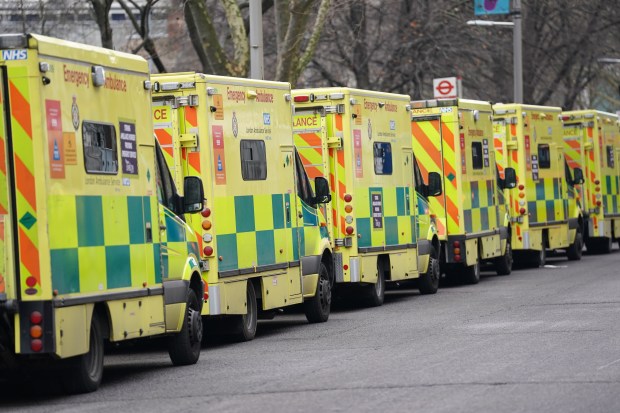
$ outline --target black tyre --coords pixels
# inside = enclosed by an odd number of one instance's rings
[[[232,317],[231,331],[231,335],[234,341],[240,342],[244,342],[253,340],[256,334],[258,314],[257,305],[256,294],[252,283],[248,280],[247,285],[246,301],[247,299],[247,310],[246,314]]]
[[[580,260],[582,256],[583,246],[583,237],[581,232],[577,231],[574,242],[568,247],[566,251],[568,260]]]
[[[331,307],[332,293],[330,275],[327,267],[322,261],[319,266],[319,277],[314,297],[304,301],[304,311],[308,322],[313,323],[326,322],[329,317]]]
[[[546,250],[544,245],[540,251],[534,250],[529,251],[529,260],[528,260],[531,267],[535,268],[542,267],[546,264]]]
[[[473,285],[478,283],[480,279],[480,261],[476,260],[475,264],[465,267],[465,271],[463,273],[463,281],[467,284]]]
[[[385,285],[384,270],[382,265],[380,261],[378,261],[377,266],[378,274],[376,283],[370,284],[364,286],[364,302],[366,306],[371,307],[377,307],[382,305],[384,301],[385,293]]]
[[[88,353],[75,357],[70,358],[62,362],[63,374],[63,383],[66,391],[71,394],[88,393],[97,390],[102,380],[103,372],[104,348],[102,326],[97,316],[93,315],[90,332],[90,343]]]
[[[168,347],[169,355],[171,360],[174,365],[188,365],[195,364],[198,360],[200,356],[203,326],[199,302],[195,292],[190,288],[188,293],[185,317],[181,331],[169,338]]]
[[[437,291],[439,286],[440,270],[439,260],[434,245],[431,248],[428,267],[427,271],[421,275],[418,281],[418,288],[421,294],[435,294]]]
[[[500,257],[495,258],[494,263],[497,275],[507,275],[511,274],[512,269],[514,260],[513,259],[513,255],[511,246],[510,239],[507,239],[505,253]]]

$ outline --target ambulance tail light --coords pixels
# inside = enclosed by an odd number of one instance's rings
[[[454,261],[456,262],[460,262],[461,260],[461,256],[459,255],[455,255],[454,257]]]
[[[345,194],[344,197],[343,196],[345,202],[351,202],[352,200],[352,195],[348,194]]]
[[[346,205],[345,208],[344,207],[346,213],[351,213],[353,209],[354,208],[350,205]]]
[[[207,218],[211,215],[211,211],[210,209],[205,207],[201,212],[201,215],[206,218]]]
[[[453,247],[456,248],[460,248],[460,241],[454,241],[453,243]]]
[[[212,225],[211,221],[207,220],[204,220],[202,223],[202,228],[205,230],[210,230],[212,226]]]
[[[210,246],[206,246],[203,248],[203,252],[205,256],[212,256],[214,251],[212,247]]]
[[[568,121],[573,119],[573,116],[569,115],[564,115],[560,116],[560,118],[562,121]]]
[[[527,211],[526,210],[525,208],[520,208],[519,212],[521,215],[525,215]]]
[[[525,187],[524,186],[523,184],[520,184],[518,187],[519,190],[523,191]]]
[[[599,185],[600,183],[600,179],[599,181],[598,179],[594,181],[595,186],[596,185]]]
[[[354,232],[354,228],[351,226],[347,226],[345,230],[346,234],[348,235],[352,235]]]
[[[41,312],[34,310],[30,315],[30,347],[33,352],[41,352],[43,348],[43,340],[42,342],[43,331],[42,327],[43,317]]]

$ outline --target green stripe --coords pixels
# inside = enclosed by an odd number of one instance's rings
[[[283,198],[283,194],[272,194],[272,207],[273,229],[281,229],[285,227],[284,207]]]
[[[217,254],[223,258],[219,264],[219,270],[222,271],[229,270],[238,269],[237,243],[236,238],[236,234],[222,234],[217,236]]]
[[[266,230],[264,231],[257,231],[256,233],[257,255],[258,265],[266,265],[275,263],[275,247],[274,230]]]
[[[399,243],[398,236],[398,217],[385,217],[384,219],[385,231],[385,235],[386,245],[396,245]]]
[[[358,247],[371,247],[371,222],[370,218],[356,218],[356,222],[358,238]]]
[[[236,232],[250,232],[255,231],[254,213],[254,209],[253,196],[234,196],[235,208],[235,212]]]
[[[145,241],[145,226],[143,210],[143,197],[127,197],[128,218],[130,243],[133,244],[143,244]],[[146,217],[150,217],[149,213]]]

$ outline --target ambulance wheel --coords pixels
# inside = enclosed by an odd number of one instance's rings
[[[418,284],[418,288],[421,294],[434,294],[437,292],[439,284],[440,272],[439,260],[434,246],[431,246],[428,268],[426,272],[419,277]]]
[[[496,273],[499,275],[508,275],[511,273],[513,264],[513,257],[511,245],[509,238],[506,243],[506,249],[504,255],[495,259],[495,263]]]
[[[319,277],[317,281],[317,285],[314,297],[304,301],[304,311],[308,322],[315,323],[324,322],[328,320],[330,312],[332,295],[331,286],[330,275],[326,265],[322,261],[319,266]]]
[[[580,231],[577,231],[574,242],[572,243],[566,251],[568,260],[580,260],[582,256],[583,246],[583,237]]]
[[[364,287],[365,296],[364,299],[364,303],[369,307],[377,307],[382,305],[384,301],[385,293],[385,287],[384,270],[381,261],[378,261],[377,266],[378,275],[377,276],[377,282],[369,284]]]
[[[465,267],[465,270],[463,274],[463,281],[467,284],[473,285],[478,283],[480,279],[480,261],[476,260],[475,264]]]
[[[90,332],[90,340],[89,351],[85,354],[65,360],[62,367],[65,370],[62,375],[65,389],[69,394],[88,393],[97,390],[101,382],[103,374],[104,346],[102,328],[97,316],[93,315]]]
[[[200,355],[203,330],[202,318],[200,308],[200,303],[196,295],[195,291],[190,288],[188,294],[185,315],[182,328],[180,332],[170,337],[168,345],[169,355],[171,360],[174,365],[189,365],[197,363]]]
[[[257,328],[257,323],[258,315],[256,295],[254,288],[251,282],[248,279],[247,284],[246,301],[247,299],[247,310],[246,314],[232,317],[232,337],[234,341],[240,342],[244,342],[253,340],[255,336]]]

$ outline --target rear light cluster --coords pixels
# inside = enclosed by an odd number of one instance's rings
[[[201,224],[204,231],[210,231],[212,228],[212,221],[207,218],[211,218],[211,212],[210,208],[206,207],[201,211],[201,215],[204,219]],[[203,254],[206,256],[212,256],[214,252],[213,247],[209,245],[206,245],[203,249]],[[204,232],[203,237],[203,241],[207,244],[211,243],[213,238],[211,233]]]
[[[456,262],[460,262],[461,260],[461,254],[460,241],[453,241],[452,245],[453,247],[453,253],[454,261]]]
[[[520,208],[519,210],[519,214],[522,215],[526,215],[527,211],[525,207],[525,194],[524,190],[525,188],[523,184],[518,185],[519,192],[518,197],[520,198],[519,203]]]
[[[354,231],[354,227],[350,225],[353,223],[353,217],[354,216],[350,215],[353,210],[353,206],[350,204],[352,200],[352,195],[348,194],[345,194],[343,198],[346,203],[345,207],[345,211],[348,215],[345,216],[345,221],[348,225],[346,226],[345,231],[346,235],[353,235]]]
[[[41,312],[37,311],[33,311],[30,315],[30,344],[32,352],[40,352],[43,348],[43,340],[42,342],[43,330],[42,326],[43,318]]]
[[[594,183],[596,185],[595,190],[596,193],[595,196],[597,200],[596,202],[596,206],[599,207],[602,205],[601,198],[600,190],[601,190],[600,186],[600,182],[599,180],[595,180]]]

